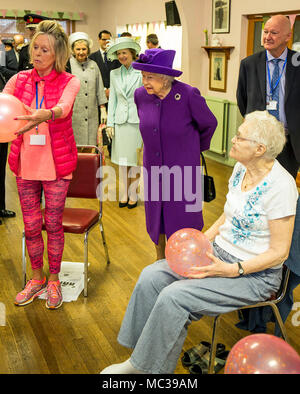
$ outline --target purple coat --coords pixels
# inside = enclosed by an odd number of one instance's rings
[[[216,118],[209,109],[204,99],[200,94],[199,90],[181,82],[175,80],[168,95],[162,100],[155,95],[149,95],[143,87],[136,89],[134,98],[137,106],[140,123],[140,129],[144,144],[144,157],[143,155],[146,227],[152,241],[157,244],[160,234],[166,234],[168,239],[176,230],[187,227],[201,230],[203,227],[200,158],[200,152],[209,149],[211,139],[217,125]]]

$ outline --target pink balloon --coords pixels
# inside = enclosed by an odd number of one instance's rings
[[[282,339],[272,335],[266,334],[253,334],[242,339],[234,345],[229,354],[226,363],[224,373],[227,374],[300,374],[300,357],[296,351],[286,342]]]
[[[16,132],[22,128],[28,121],[22,120],[13,120],[17,116],[26,115],[27,112],[22,103],[19,99],[10,94],[0,93],[0,142],[8,142],[12,141],[17,138]]]
[[[175,272],[184,277],[188,277],[191,274],[195,274],[196,272],[191,270],[191,267],[205,266],[211,264],[211,260],[206,255],[206,251],[212,252],[212,247],[208,239],[201,231],[191,228],[185,228],[177,231],[168,239],[165,251],[166,259],[171,269]]]

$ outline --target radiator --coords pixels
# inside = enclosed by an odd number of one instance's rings
[[[218,125],[212,138],[210,148],[209,150],[218,154],[225,156],[226,155],[228,132],[228,120],[229,106],[229,102],[230,101],[211,97],[206,97],[206,102],[208,106],[217,119]]]

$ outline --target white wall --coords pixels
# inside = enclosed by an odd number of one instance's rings
[[[223,45],[230,46],[234,46],[230,58],[228,65],[228,79],[227,84],[228,88],[226,93],[209,91],[208,86],[209,61],[206,51],[200,47],[205,44],[205,36],[202,30],[207,29],[211,34],[212,13],[212,0],[176,0],[177,7],[180,15],[183,32],[182,65],[183,74],[182,80],[199,88],[203,95],[225,98],[235,102],[235,94],[240,60],[246,56],[247,34],[247,20],[246,15],[273,12],[291,11],[300,9],[300,4],[299,0],[254,0],[231,0],[231,28],[229,34],[220,34]],[[141,0],[103,0],[98,2],[101,6],[101,10],[106,15],[105,20],[105,24],[113,32],[116,25],[120,24],[157,21],[165,19],[165,9],[164,4],[166,0],[153,0],[149,1]],[[102,22],[102,12],[100,14],[100,21]]]
[[[1,0],[1,9],[16,9],[20,10],[29,9],[33,14],[35,10],[48,11],[55,11],[84,12],[87,17],[82,21],[77,22],[77,30],[87,31],[88,33],[96,36],[96,31],[98,31],[97,22],[97,17],[99,20],[99,4],[102,2],[98,0],[53,0],[49,1],[33,0],[28,0],[25,2],[22,0],[14,0],[13,2],[10,0]],[[0,22],[1,24],[1,17]]]
[[[227,84],[228,88],[226,93],[214,92],[208,90],[208,83],[206,80],[206,75],[208,75],[208,69],[206,69],[206,73],[202,77],[200,84],[204,89],[204,93],[210,95],[235,101],[236,88],[239,68],[240,60],[246,56],[247,38],[247,27],[248,23],[246,15],[254,14],[258,15],[261,13],[271,13],[300,10],[300,4],[299,0],[263,0],[231,0],[231,28],[229,34],[221,34],[219,35],[222,40],[223,45],[234,46],[228,65],[228,79]],[[208,23],[211,23],[211,0],[205,0],[208,5],[209,11],[208,16]],[[205,62],[208,68],[207,54],[203,53],[200,62]],[[197,70],[193,70],[193,75]]]
[[[235,93],[240,60],[246,55],[247,28],[247,14],[289,11],[300,9],[300,4],[299,0],[245,0],[231,0],[231,26],[230,33],[219,35],[222,40],[223,45],[234,46],[228,65],[228,88],[226,93],[209,91],[208,86],[208,71],[209,63],[207,53],[201,48],[205,40],[203,30],[207,29],[211,32],[212,17],[211,12],[212,0],[175,0],[180,14],[183,31],[183,46],[182,59],[183,81],[198,87],[204,95],[219,97],[235,101]],[[94,49],[96,49],[98,32],[102,29],[109,29],[114,35],[117,25],[122,25],[141,22],[149,22],[165,20],[165,0],[53,0],[49,2],[38,0],[26,0],[26,7],[34,10],[83,11],[86,15],[85,20],[76,23],[77,31],[86,31],[94,41]],[[13,6],[11,0],[1,0],[1,9],[24,9],[24,0],[14,0]]]
[[[84,31],[88,33],[94,42],[94,49],[98,48],[97,40],[99,31],[103,29],[108,29],[115,35],[116,25],[125,25],[129,23],[160,21],[165,21],[165,15],[164,0],[153,0],[149,1],[141,0],[53,0],[49,1],[33,0],[26,0],[25,4],[23,0],[8,0],[1,0],[1,9],[25,9],[47,11],[57,11],[84,12],[86,16],[84,20],[76,22],[76,31]]]

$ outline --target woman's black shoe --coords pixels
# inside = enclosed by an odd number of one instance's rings
[[[123,208],[127,206],[128,204],[129,199],[128,201],[127,199],[127,202],[122,203],[124,202],[119,202],[119,208]]]
[[[129,204],[128,202],[127,207],[128,209],[132,209],[136,207],[137,206],[137,202],[133,203],[135,204]]]
[[[13,211],[8,210],[4,209],[1,209],[0,212],[0,217],[7,218],[11,218],[16,216],[16,213]]]

